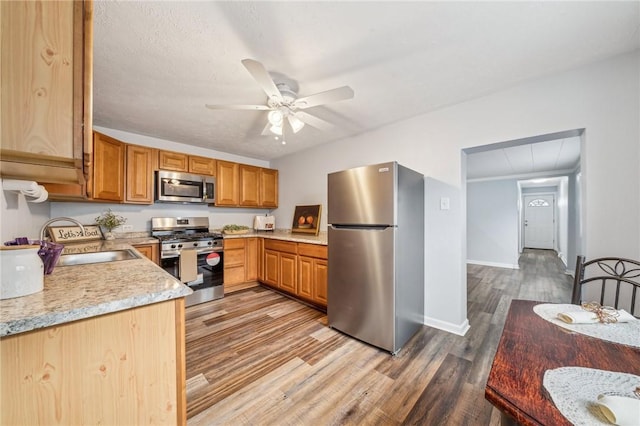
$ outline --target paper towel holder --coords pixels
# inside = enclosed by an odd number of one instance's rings
[[[8,179],[2,179],[2,189],[5,191],[10,191],[15,193],[24,195],[27,202],[39,203],[48,200],[48,193],[44,186],[38,184],[37,182],[31,181]]]

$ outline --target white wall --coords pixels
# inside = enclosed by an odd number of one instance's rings
[[[640,55],[637,51],[610,60],[525,83],[510,89],[426,114],[358,136],[336,142],[272,161],[272,167],[281,170],[280,193],[280,207],[276,212],[277,220],[290,220],[295,205],[310,202],[326,204],[326,173],[360,165],[393,160],[422,173],[440,184],[426,186],[426,205],[435,205],[441,196],[451,196],[451,210],[429,216],[426,223],[425,270],[425,321],[452,330],[460,329],[466,323],[466,248],[464,198],[461,163],[461,149],[574,129],[586,129],[582,157],[585,246],[588,257],[609,254],[640,259],[640,156],[639,131]],[[428,237],[446,234],[446,239]],[[624,208],[601,208],[604,206],[620,206]],[[324,217],[320,227],[327,228]]]
[[[30,203],[26,202],[25,197],[14,192],[0,190],[0,200],[1,204],[0,211],[0,244],[18,237],[28,237],[32,239],[38,239],[40,227],[49,219],[50,211],[50,202],[36,203]],[[0,178],[0,189],[2,180]]]
[[[467,207],[466,211],[467,227],[467,263],[518,269],[518,229],[519,225],[518,214],[518,187],[516,179],[505,179],[477,182],[467,182]]]

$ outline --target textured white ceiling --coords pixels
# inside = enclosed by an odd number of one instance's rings
[[[94,5],[94,124],[101,126],[266,160],[363,132],[517,84],[525,80],[561,71],[639,48],[640,1],[609,2],[323,2],[236,2],[96,1]],[[306,110],[336,125],[333,132],[323,132],[307,126],[283,144],[260,134],[267,120],[265,111],[208,110],[204,104],[264,104],[266,96],[241,64],[243,58],[257,59],[271,72],[298,82],[300,97],[349,84],[354,90],[356,98]]]
[[[505,176],[515,176],[538,175],[559,170],[573,170],[578,164],[580,157],[580,136],[520,145],[467,154],[467,180]]]

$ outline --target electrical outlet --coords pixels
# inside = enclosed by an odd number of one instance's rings
[[[133,226],[131,225],[122,225],[122,231],[124,232],[128,231],[132,231],[133,230]]]

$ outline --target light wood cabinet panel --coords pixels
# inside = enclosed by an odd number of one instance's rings
[[[328,281],[328,261],[326,260],[316,259],[313,271],[314,282],[313,289],[313,300],[317,303],[326,307],[328,299],[327,285]]]
[[[94,156],[93,179],[93,198],[97,200],[104,200],[122,202],[124,199],[124,192],[125,184],[124,180],[125,172],[124,168],[125,162],[125,144],[117,140],[96,132],[94,134]]]
[[[133,245],[138,251],[146,257],[154,262],[154,263],[159,264],[159,253],[158,244],[141,244],[139,245]]]
[[[237,206],[239,197],[239,185],[238,178],[239,164],[237,163],[217,160],[216,187],[216,195],[215,206]]]
[[[280,253],[280,273],[279,288],[290,293],[295,294],[297,293],[297,256],[289,253]]]
[[[244,239],[226,239],[223,241],[224,253],[224,281],[225,291],[229,291],[233,285],[243,283],[245,280],[245,244]]]
[[[176,171],[181,172],[188,172],[189,163],[188,160],[188,155],[180,153],[160,150],[158,158],[158,165],[159,169]]]
[[[265,277],[264,270],[264,263],[265,265],[264,256],[265,251],[264,244],[264,238],[257,238],[257,258],[258,272],[258,276],[257,280],[263,283]]]
[[[152,204],[154,202],[153,185],[154,170],[153,163],[154,149],[135,145],[126,145],[126,203]]]
[[[275,250],[276,251],[288,253],[297,254],[297,243],[288,241],[270,239],[266,239],[264,245],[265,243],[265,249]]]
[[[216,176],[216,160],[214,159],[196,156],[189,156],[188,160],[189,164],[188,169],[190,173],[205,175]]]
[[[240,206],[251,207],[258,207],[260,195],[259,193],[260,175],[260,168],[258,167],[241,164],[239,166],[239,202]]]
[[[258,238],[245,238],[245,282],[256,281],[258,278]]]
[[[273,287],[278,287],[279,281],[279,265],[280,261],[279,252],[267,249],[265,249],[264,254],[264,283]]]
[[[278,170],[270,169],[261,169],[259,177],[260,178],[259,205],[261,207],[274,208],[278,207]]]
[[[186,424],[184,300],[177,299],[136,308],[6,337],[0,338],[0,378],[1,382],[0,403],[0,424],[59,425],[82,424],[147,424],[151,418],[154,424],[175,425]]]
[[[298,285],[298,295],[304,298],[309,300],[313,298],[313,273],[314,259],[302,256],[300,256],[298,260],[298,270],[299,274]]]
[[[85,48],[90,51],[91,45],[91,2],[33,1],[1,1],[0,6],[0,16],[2,28],[0,35],[2,71],[0,75],[0,138],[2,145],[0,152],[0,174],[5,177],[55,183],[84,183],[83,164],[83,151],[91,152],[91,137],[84,141],[85,135],[91,135],[91,55],[85,56]]]

